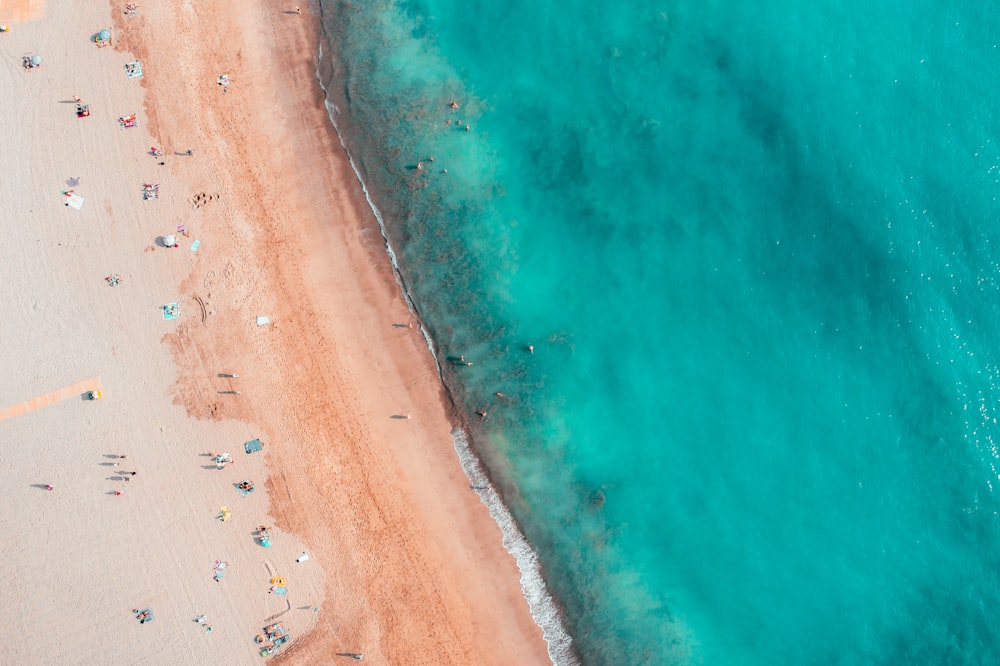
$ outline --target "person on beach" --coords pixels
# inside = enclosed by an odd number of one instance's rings
[[[54,490],[54,486],[50,485],[51,484],[46,484],[44,487],[45,489],[50,491],[53,490]]]
[[[476,412],[480,417],[481,421],[486,419],[489,413],[485,410],[479,410]]]
[[[121,496],[122,494],[122,492],[118,490],[115,490],[114,493],[115,496]]]
[[[81,99],[79,96],[75,95],[72,98],[74,102],[78,103],[78,105],[81,101]]]
[[[528,344],[527,349],[529,352],[529,353],[533,353],[534,351],[534,347],[533,345],[529,345]]]
[[[297,15],[301,15],[301,10],[299,6],[295,6],[294,10]]]
[[[186,155],[189,156],[193,156],[193,149],[187,149],[186,151]]]
[[[451,109],[458,109],[459,107],[458,103],[454,100],[450,101],[449,105]]]

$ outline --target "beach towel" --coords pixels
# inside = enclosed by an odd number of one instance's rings
[[[197,239],[191,243],[190,250],[193,252],[197,252],[199,248],[201,243],[200,239]]]
[[[117,118],[121,129],[133,128],[137,126],[136,114],[131,114],[131,115]]]
[[[264,326],[271,323],[269,316],[258,316],[256,319],[256,325],[259,327]]]
[[[128,78],[137,78],[142,77],[143,73],[140,61],[136,60],[129,63],[125,64],[125,68]]]
[[[245,443],[245,449],[247,454],[258,452],[262,450],[262,444],[259,438]]]
[[[66,198],[65,205],[80,211],[84,202],[84,199],[78,195],[71,193],[66,193]]]
[[[159,192],[159,188],[158,184],[144,184],[143,189],[143,200],[153,200],[158,199]]]
[[[176,319],[179,315],[179,302],[174,302],[162,306],[163,318],[166,320]]]

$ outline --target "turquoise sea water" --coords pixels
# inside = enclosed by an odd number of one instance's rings
[[[385,222],[407,288],[437,348],[446,380],[470,422],[477,449],[542,562],[549,588],[563,608],[576,655],[585,664],[1000,664],[997,509],[1000,292],[1000,94],[1000,9],[983,2],[744,2],[730,0],[530,3],[523,0],[422,0],[357,4],[322,0],[327,39],[320,70],[338,126]]]

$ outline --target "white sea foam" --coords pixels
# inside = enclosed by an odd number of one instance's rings
[[[555,666],[575,666],[579,663],[572,649],[572,638],[564,626],[560,610],[549,592],[541,572],[541,564],[537,555],[523,534],[509,510],[493,487],[480,460],[472,451],[465,432],[457,428],[451,432],[454,446],[463,469],[480,498],[501,530],[503,546],[514,558],[521,573],[520,583],[533,619],[542,630],[549,656]],[[395,278],[409,309],[420,324],[420,329],[437,366],[439,377],[443,378],[437,351],[432,338],[420,319],[416,308],[400,274],[397,258],[388,236],[382,215],[375,204],[337,124],[336,117],[341,111],[327,98],[325,104],[332,124],[379,227]],[[323,90],[328,93],[318,70],[317,77]],[[323,52],[321,44],[318,61],[322,62]]]

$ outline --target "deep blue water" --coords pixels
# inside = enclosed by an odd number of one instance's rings
[[[542,3],[486,0],[347,3],[322,0],[327,42],[320,71],[339,128],[382,215],[408,291],[439,352],[446,380],[465,411],[479,451],[541,561],[580,660],[588,664],[1000,664],[997,497],[998,459],[998,233],[1000,12],[990,3],[779,1],[764,5],[729,0]]]

